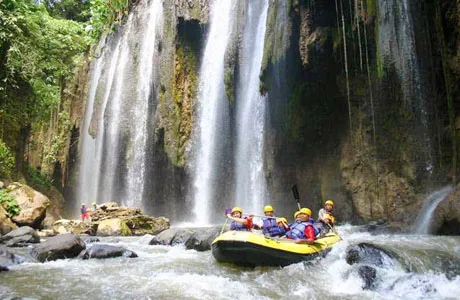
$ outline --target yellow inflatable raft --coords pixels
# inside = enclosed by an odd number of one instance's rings
[[[233,263],[246,266],[284,266],[302,261],[312,260],[317,257],[326,255],[331,249],[340,239],[339,235],[332,233],[327,233],[324,237],[317,239],[313,245],[301,244],[297,244],[292,240],[284,238],[268,238],[258,232],[236,231],[228,231],[218,236],[212,243],[212,253],[216,260],[220,262]]]

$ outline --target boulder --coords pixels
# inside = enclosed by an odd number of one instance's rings
[[[19,205],[21,209],[20,214],[11,218],[13,222],[20,226],[29,226],[34,228],[39,229],[42,222],[45,218],[46,214],[46,210],[50,203],[49,199],[45,196],[37,191],[36,191],[28,186],[17,183],[13,183],[8,186],[7,189],[10,195],[15,198]]]
[[[154,235],[159,233],[169,228],[170,227],[169,220],[164,217],[158,217],[156,218],[144,215],[134,216],[127,220],[127,226],[130,228],[133,235],[141,235],[150,234]]]
[[[34,243],[39,243],[39,241],[37,242],[34,236],[30,235],[24,235],[22,236],[16,237],[6,242],[6,246],[11,247],[27,247],[29,244]]]
[[[107,223],[102,224],[104,222],[108,222],[108,220],[113,220],[117,219],[122,221],[130,231],[124,230],[124,235],[135,235],[156,234],[164,230],[169,228],[170,224],[168,219],[164,217],[153,217],[145,215],[142,212],[139,208],[119,207],[121,206],[113,202],[101,204],[96,210],[90,212],[92,223],[100,230],[99,228],[101,224],[107,226]],[[109,221],[113,223],[117,223],[120,221]]]
[[[46,229],[38,231],[39,238],[40,237],[48,237],[55,236],[57,234],[54,230],[50,229]]]
[[[23,244],[32,243],[39,243],[40,239],[38,235],[34,229],[30,227],[26,226],[24,226],[12,231],[5,235],[1,237],[0,238],[0,243],[6,243],[8,247],[9,246],[26,246]]]
[[[100,222],[97,228],[97,235],[102,236],[128,236],[132,234],[132,233],[129,227],[127,226],[126,221],[118,218],[114,218],[116,219],[108,219]]]
[[[179,244],[184,243],[190,238],[195,231],[193,229],[179,228],[175,227],[177,228],[171,228],[161,232],[152,239],[149,244],[152,245],[175,245]]]
[[[55,232],[59,234],[71,233],[76,234],[91,234],[93,231],[91,225],[84,222],[80,220],[73,220],[61,219],[53,223],[52,227]]]
[[[33,258],[40,262],[42,262],[60,259],[71,258],[78,256],[80,252],[86,248],[86,244],[81,240],[79,236],[72,234],[61,234],[51,238],[44,242],[36,246],[31,249],[30,254]]]
[[[432,222],[430,231],[438,234],[447,235],[460,235],[460,189],[457,189],[440,202],[433,214]]]
[[[393,258],[395,258],[393,254],[386,250],[378,246],[366,243],[359,243],[361,244],[353,245],[349,246],[346,251],[346,262],[351,265],[359,263],[377,266],[383,266],[387,262],[392,261]]]
[[[191,235],[189,239],[185,242],[185,245],[186,249],[193,249],[199,251],[206,251],[211,249],[211,245],[214,239],[218,236],[220,232],[220,228],[205,228],[198,230]]]
[[[12,222],[7,213],[1,205],[0,206],[0,234],[6,234],[13,230],[18,228],[17,225]]]
[[[366,266],[360,266],[358,269],[358,273],[362,280],[363,280],[364,284],[362,288],[365,290],[371,290],[375,288],[375,281],[377,277],[377,273],[376,269],[370,266],[364,265]]]
[[[64,210],[65,202],[64,196],[53,186],[46,191],[46,195],[48,196],[50,201],[50,206],[47,208],[45,220],[41,224],[46,228],[52,229],[54,223],[62,218],[61,214]]]
[[[14,265],[23,263],[24,261],[23,259],[15,255],[7,250],[0,250],[0,267],[8,267]]]
[[[4,271],[8,271],[10,270],[6,267],[2,266],[0,266],[0,272]]]
[[[208,228],[179,228],[171,228],[163,231],[154,237],[152,239],[149,244],[152,245],[170,245],[172,246],[180,244],[185,244],[187,249],[193,249],[199,251],[206,251],[211,249],[211,244],[214,239],[219,235],[220,229],[216,227]]]
[[[97,244],[86,250],[82,252],[79,256],[83,259],[90,259],[92,258],[101,259],[119,257],[121,256],[133,258],[138,257],[136,253],[123,247],[114,246],[101,244]]]

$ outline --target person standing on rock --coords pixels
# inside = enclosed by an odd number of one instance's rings
[[[82,203],[81,210],[81,218],[83,222],[86,220],[90,221],[89,220],[89,217],[88,210],[85,204],[86,203]]]
[[[97,209],[97,203],[95,202],[92,203],[93,211],[96,211]]]

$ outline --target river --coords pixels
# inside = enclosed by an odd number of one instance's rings
[[[0,272],[0,298],[26,297],[36,299],[255,299],[460,299],[460,237],[447,237],[424,235],[372,235],[367,232],[361,232],[361,227],[344,225],[339,230],[344,240],[335,246],[326,257],[312,262],[295,264],[283,268],[261,267],[252,269],[217,263],[212,256],[211,251],[199,252],[192,250],[185,250],[184,246],[148,246],[151,236],[101,238],[101,242],[127,247],[139,254],[138,258],[119,258],[100,260],[89,260],[69,259],[43,263],[28,262],[10,268],[9,272]],[[360,242],[368,242],[388,248],[396,252],[404,264],[390,261],[377,268],[377,278],[375,290],[362,290],[363,282],[357,272],[357,265],[351,266],[345,262],[346,246]],[[28,249],[20,249],[15,252],[26,254]],[[412,272],[407,271],[408,266]]]

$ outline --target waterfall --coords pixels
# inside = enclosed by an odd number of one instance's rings
[[[93,70],[88,98],[88,103],[83,124],[83,139],[80,159],[78,192],[77,193],[78,204],[82,202],[95,202],[116,201],[124,205],[142,207],[143,193],[145,182],[144,178],[146,155],[146,143],[149,131],[147,127],[149,106],[152,98],[155,86],[155,75],[158,71],[154,62],[157,57],[157,38],[162,30],[162,16],[163,12],[161,0],[150,0],[139,4],[134,12],[130,14],[125,25],[109,39],[102,56],[93,65]],[[97,130],[95,139],[88,134],[91,124],[97,124]]]
[[[431,221],[435,210],[441,201],[445,199],[452,190],[452,186],[448,186],[434,192],[427,197],[424,202],[421,212],[416,221],[414,228],[415,233],[420,234],[430,234],[430,229]]]
[[[266,98],[260,95],[259,88],[260,83],[259,76],[262,62],[268,5],[268,1],[250,1],[247,5],[247,10],[244,28],[242,50],[240,65],[240,78],[237,93],[237,142],[236,165],[236,203],[248,211],[255,212],[259,211],[268,197],[264,171],[264,137]]]
[[[87,104],[81,132],[82,137],[81,138],[82,141],[81,146],[82,158],[79,167],[79,176],[80,174],[77,190],[77,197],[79,200],[73,207],[74,212],[78,212],[78,209],[82,202],[89,200],[91,201],[96,198],[97,192],[97,188],[95,184],[93,184],[94,179],[91,175],[97,173],[96,166],[93,162],[93,158],[97,156],[96,147],[96,141],[89,133],[94,104],[98,83],[104,66],[105,52],[103,52],[100,57],[92,65],[90,78]]]
[[[393,65],[398,75],[398,78],[401,85],[404,103],[409,112],[414,114],[417,124],[415,124],[414,135],[418,137],[419,143],[426,145],[420,149],[423,151],[424,169],[431,173],[433,166],[431,148],[431,140],[429,130],[429,118],[427,108],[427,100],[423,88],[421,69],[418,61],[413,21],[412,19],[411,8],[407,0],[378,1],[378,51],[379,59],[383,60],[386,65]]]
[[[162,19],[163,13],[162,8],[162,4],[160,0],[153,0],[148,13],[149,14],[146,34],[142,42],[140,54],[139,75],[139,80],[137,86],[137,101],[133,108],[133,117],[134,139],[132,142],[132,148],[130,152],[129,165],[127,180],[128,180],[127,191],[127,204],[131,206],[139,205],[142,201],[144,186],[145,162],[147,135],[148,131],[147,124],[149,101],[152,91],[152,80],[154,73],[154,67],[153,60],[156,55],[156,31],[162,32]]]
[[[223,138],[220,133],[219,129],[224,121],[223,112],[222,108],[226,101],[224,90],[224,59],[227,46],[231,32],[233,11],[233,1],[223,0],[216,0],[211,7],[210,29],[205,49],[200,72],[200,78],[197,107],[197,115],[198,119],[194,136],[195,152],[194,181],[193,190],[195,222],[205,224],[209,223],[210,209],[216,181],[216,168],[218,157],[218,145]]]

